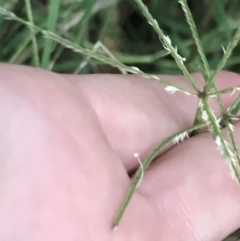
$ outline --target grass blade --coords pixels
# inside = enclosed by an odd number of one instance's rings
[[[32,29],[30,29],[32,37],[33,53],[34,63],[36,67],[40,67],[40,62],[38,50],[37,42],[35,34],[36,34],[34,30]],[[30,23],[34,25],[34,23],[32,11],[30,0],[25,0],[25,2],[27,13],[28,19]]]
[[[50,31],[54,31],[56,25],[59,12],[60,4],[61,4],[61,0],[50,0],[49,11],[49,13],[47,23],[47,30]],[[45,69],[48,69],[50,64],[50,60],[52,49],[52,40],[48,39],[46,39],[44,45],[43,55],[42,60],[41,67]]]

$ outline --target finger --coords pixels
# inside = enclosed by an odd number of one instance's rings
[[[138,162],[134,159],[133,154],[137,152],[143,158],[147,155],[152,148],[168,136],[192,124],[196,113],[198,99],[194,96],[188,96],[179,92],[172,94],[167,93],[164,86],[154,81],[137,76],[130,75],[126,76],[120,75],[103,75],[81,76],[65,75],[65,77],[75,83],[79,90],[85,94],[95,111],[98,117],[109,142],[112,147],[123,161],[128,171],[138,166]],[[222,89],[231,86],[237,85],[240,79],[239,75],[228,72],[223,72],[218,76],[216,81],[218,88]],[[190,88],[187,80],[182,76],[161,76],[179,86]],[[236,95],[229,96],[229,94],[225,94],[222,99],[224,107],[228,107]],[[210,98],[209,101],[216,115],[220,115],[220,111],[217,104],[216,99]],[[200,74],[193,74],[194,77],[200,87],[203,88],[204,82]]]
[[[0,177],[1,181],[0,240],[17,240],[21,241],[36,240],[59,240],[122,240],[154,240],[157,224],[155,214],[151,213],[146,201],[139,202],[139,198],[134,197],[131,203],[130,214],[127,219],[137,226],[128,225],[125,230],[121,227],[117,232],[111,230],[112,220],[130,182],[122,164],[109,146],[101,129],[94,113],[84,97],[76,89],[72,84],[55,74],[41,70],[18,66],[0,65],[0,92],[1,96],[0,121],[1,145],[0,149],[1,161]],[[139,212],[139,204],[144,207],[144,211]]]
[[[119,202],[123,195],[122,191],[129,183],[129,179],[122,164],[115,153],[109,146],[95,114],[86,100],[71,84],[59,75],[45,71],[31,68],[16,66],[0,65],[0,94],[1,98],[0,107],[0,157],[1,161],[0,176],[0,191],[1,195],[0,208],[0,240],[38,241],[43,240],[49,241],[54,240],[62,241],[69,240],[109,240],[109,236],[113,215]]]
[[[170,228],[162,230],[162,235],[165,239],[174,233],[177,240],[210,241],[221,240],[234,231],[239,228],[240,216],[240,187],[229,176],[230,171],[217,149],[213,140],[210,134],[204,133],[185,141],[179,145],[173,148],[152,164],[144,174],[144,178],[137,192],[144,196],[149,201],[149,205],[156,207],[155,212],[158,213],[159,217],[162,222],[167,223]],[[235,133],[236,138],[238,143],[240,143],[240,124],[238,124]]]

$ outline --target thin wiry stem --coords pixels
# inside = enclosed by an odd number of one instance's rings
[[[232,178],[239,183],[240,183],[240,176],[236,167],[237,160],[235,154],[231,151],[229,143],[224,139],[220,128],[219,123],[216,117],[213,113],[205,99],[202,99],[201,105],[202,113],[202,118],[209,126],[210,131],[212,134],[215,140],[215,142],[222,156],[225,158],[226,162],[230,168]]]
[[[232,144],[233,150],[237,159],[238,163],[239,166],[240,164],[240,156],[239,149],[236,142],[234,135],[234,126],[230,123],[228,121],[224,121],[226,122],[224,123],[227,128]]]
[[[203,76],[207,75],[204,78],[206,85],[209,81],[211,76],[211,72],[204,50],[198,34],[197,29],[190,10],[187,3],[187,0],[179,0],[179,2],[181,5],[186,17],[186,19],[191,30],[193,38],[194,38],[202,63],[204,67],[204,72]],[[216,94],[217,100],[220,107],[222,111],[224,110],[222,102],[220,97],[219,94]],[[199,115],[199,111],[198,109],[196,115],[195,120],[196,122],[200,120],[197,119]],[[212,88],[216,91],[217,89],[215,85],[215,83],[213,83],[213,87]]]
[[[206,124],[204,123],[199,123],[199,124],[191,126],[180,131],[170,136],[163,141],[157,146],[151,152],[142,163],[142,166],[138,168],[133,178],[132,183],[125,197],[118,210],[113,222],[113,227],[116,227],[119,223],[131,199],[135,190],[136,190],[142,175],[142,172],[146,170],[151,163],[160,153],[163,149],[171,143],[175,143],[177,136],[179,140],[180,139],[184,136],[185,137],[189,133],[197,129],[201,128]]]
[[[199,54],[204,67],[205,74],[207,75],[208,79],[210,78],[211,72],[210,74],[210,69],[205,53],[203,49],[202,43],[201,43],[195,23],[193,19],[193,17],[189,8],[186,0],[179,0],[179,2],[181,5],[186,17],[186,19],[191,30],[193,38],[194,38],[196,46],[197,46],[198,52]],[[205,82],[209,81],[206,79],[205,78]]]
[[[219,63],[217,67],[211,76],[209,84],[208,84],[210,89],[211,87],[214,82],[214,80],[217,75],[224,67],[227,61],[231,55],[233,50],[237,45],[240,39],[240,25],[239,25],[231,41],[228,45],[223,56],[223,57]]]
[[[239,91],[240,89],[240,85],[238,85],[234,87],[231,87],[215,91],[216,90],[212,91],[209,91],[207,94],[207,96],[212,97],[216,96],[218,94],[222,94],[230,92],[232,93],[229,95],[233,95],[235,91]]]
[[[33,54],[34,60],[34,62],[36,67],[40,67],[40,62],[38,49],[36,37],[36,31],[35,33],[34,29],[30,28],[32,40],[33,50],[34,56]],[[25,0],[25,2],[27,13],[28,19],[31,24],[34,25],[34,23],[32,11],[30,0]]]
[[[227,114],[230,116],[228,116],[230,120],[240,120],[240,115],[235,115]]]
[[[117,62],[120,62],[111,52],[101,41],[98,41],[93,47],[93,51],[98,52],[99,52],[99,48],[100,49],[108,56],[112,59],[113,59]],[[78,74],[88,63],[90,59],[88,56],[87,58],[86,58],[82,61],[74,72],[74,74]],[[119,70],[122,74],[127,74],[127,72],[126,71],[121,69],[120,67]]]
[[[184,63],[183,63],[185,60],[185,58],[181,57],[177,52],[177,48],[175,48],[172,46],[170,38],[163,33],[162,28],[161,30],[157,22],[150,13],[148,9],[141,0],[135,0],[135,1],[139,7],[143,14],[146,18],[148,22],[153,28],[154,30],[158,35],[160,39],[163,43],[163,47],[167,50],[168,50],[175,60],[175,61],[180,69],[181,69],[183,73],[187,78],[190,82],[196,91],[199,92],[199,88],[196,83],[192,76],[191,76]]]
[[[228,45],[226,51],[224,48],[224,54],[222,58],[217,67],[211,76],[208,83],[206,87],[206,89],[210,89],[212,88],[216,91],[215,79],[218,74],[224,67],[227,62],[227,61],[231,55],[233,50],[237,45],[240,39],[240,25],[239,25],[234,36],[233,37],[231,41]],[[223,112],[223,108],[224,109],[221,101],[219,95],[217,95],[218,103],[221,108]]]
[[[157,81],[158,82],[168,86],[172,86],[174,88],[187,94],[193,95],[197,95],[194,91],[187,90],[157,76],[158,75],[148,74],[142,71],[138,68],[133,66],[128,66],[123,64],[117,60],[107,57],[101,54],[97,53],[93,50],[85,48],[82,47],[77,44],[74,43],[69,40],[59,36],[56,34],[52,32],[44,30],[38,27],[23,19],[18,17],[13,13],[1,7],[0,8],[0,14],[6,16],[8,20],[9,19],[17,21],[31,28],[36,31],[41,32],[44,37],[53,40],[57,42],[66,48],[72,49],[75,52],[83,54],[89,57],[110,65],[117,68],[120,68],[125,71],[133,74],[137,74],[142,76],[143,77],[147,78],[151,78]]]
[[[232,115],[236,115],[240,108],[240,94],[235,100],[232,105],[228,108],[228,113]]]

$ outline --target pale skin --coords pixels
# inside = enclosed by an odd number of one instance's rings
[[[138,153],[142,161],[154,146],[170,135],[192,124],[197,104],[197,98],[180,93],[170,94],[164,90],[164,86],[138,76],[108,75],[86,75],[82,76],[62,75],[27,67],[0,65],[0,135],[1,141],[0,150],[1,160],[0,179],[1,183],[0,216],[0,240],[5,241],[134,241],[220,241],[240,226],[240,188],[229,176],[229,169],[217,150],[210,133],[202,133],[173,147],[155,161],[146,172],[118,227],[112,230],[111,226],[116,212],[130,184],[129,176],[139,165],[133,154]],[[217,84],[220,89],[239,84],[240,76],[234,73],[224,72],[218,76]],[[186,80],[182,77],[165,76],[165,78],[185,87]],[[229,97],[228,93],[222,97],[226,109],[238,93]],[[239,144],[240,126],[236,123],[235,134]],[[195,74],[196,81],[202,86],[203,82],[199,74]],[[214,99],[210,100],[212,108],[219,114]]]

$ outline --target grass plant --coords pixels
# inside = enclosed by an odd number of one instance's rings
[[[140,182],[144,172],[165,147],[183,141],[190,135],[196,135],[199,129],[206,126],[211,134],[216,145],[230,169],[231,177],[240,184],[240,173],[238,172],[240,164],[240,153],[234,137],[234,127],[231,121],[240,119],[238,112],[240,108],[240,94],[235,100],[228,110],[224,110],[221,100],[221,94],[230,93],[240,90],[240,86],[218,90],[215,84],[215,80],[220,71],[224,69],[240,72],[240,48],[238,44],[240,39],[240,17],[236,9],[240,9],[240,3],[236,0],[216,0],[197,2],[190,0],[174,1],[167,14],[164,5],[169,7],[168,0],[157,1],[129,0],[80,0],[76,1],[66,0],[33,1],[27,0],[2,0],[0,7],[0,44],[5,47],[0,49],[0,60],[6,62],[25,64],[66,73],[120,72],[124,74],[130,73],[153,79],[161,84],[165,84],[165,90],[171,94],[181,91],[188,95],[195,95],[199,100],[194,123],[190,126],[170,136],[156,146],[140,165],[134,176],[131,184],[112,224],[113,228],[118,225],[134,193]],[[172,74],[184,74],[187,80],[191,85],[193,90],[184,89],[172,83],[166,79],[158,78],[157,73]],[[222,113],[221,118],[217,118],[208,103],[209,97],[216,97]],[[191,74],[196,71],[200,71],[205,82],[204,89],[200,88]],[[222,133],[223,128],[227,129],[230,142],[227,142]]]

